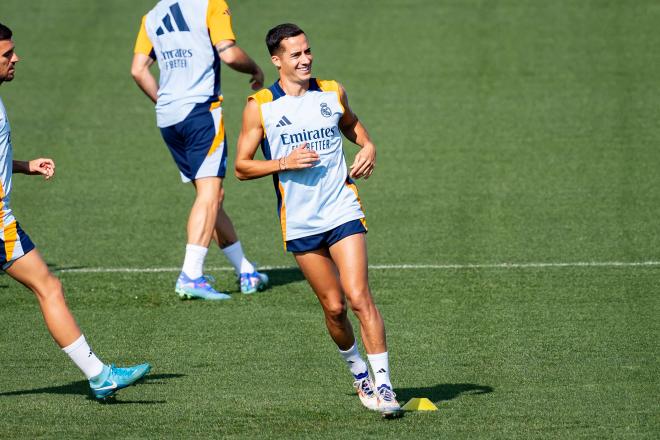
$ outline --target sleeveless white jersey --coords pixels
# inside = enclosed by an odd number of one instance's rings
[[[302,96],[287,96],[278,83],[251,96],[259,104],[265,136],[262,142],[262,149],[266,159],[278,159],[286,155],[306,141],[307,147],[319,153],[319,160],[313,167],[300,170],[283,171],[273,175],[276,193],[278,197],[278,207],[284,242],[328,231],[347,222],[364,218],[356,187],[349,177],[343,152],[342,137],[338,124],[344,112],[339,96],[338,84],[334,81],[325,81],[311,78],[309,90]]]
[[[4,240],[6,227],[15,223],[15,219],[10,206],[10,194],[12,186],[13,153],[12,149],[10,127],[5,108],[1,98],[0,99],[0,192],[0,214],[2,223],[0,233],[0,239]]]
[[[209,10],[211,6],[225,10],[217,13],[227,15],[223,33],[223,38],[234,39],[230,25],[229,12],[224,1],[218,2],[214,0],[162,0],[144,16],[143,29],[154,50],[149,54],[158,61],[160,72],[158,96],[156,107],[158,127],[168,127],[184,120],[196,104],[205,102],[214,97],[221,96],[220,81],[220,59],[213,45],[210,33],[211,20]]]

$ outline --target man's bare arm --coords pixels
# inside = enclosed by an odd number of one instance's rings
[[[155,103],[157,102],[158,85],[157,81],[151,72],[150,68],[154,61],[152,58],[147,55],[140,53],[135,53],[133,59],[131,67],[131,74],[140,89]]]
[[[221,60],[231,68],[239,72],[251,75],[250,82],[253,90],[258,90],[262,88],[264,83],[264,74],[258,65],[250,58],[248,54],[239,47],[234,40],[222,40],[215,46]]]
[[[256,100],[250,99],[246,104],[243,114],[242,128],[238,139],[237,152],[235,163],[235,174],[241,180],[254,179],[278,172],[280,169],[279,160],[262,161],[254,159],[257,150],[264,135],[259,108]]]
[[[355,157],[353,163],[350,167],[350,178],[362,178],[368,179],[374,171],[376,159],[376,148],[372,141],[366,129],[349,106],[347,95],[343,87],[339,85],[340,100],[344,109],[344,114],[339,122],[339,128],[347,139],[361,147],[361,149]]]

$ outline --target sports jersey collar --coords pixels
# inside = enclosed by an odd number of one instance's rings
[[[273,97],[273,101],[274,101],[287,95],[280,85],[277,79],[269,89],[272,93]],[[310,78],[309,83],[309,87],[308,91],[319,91],[321,90],[319,86],[316,78]]]

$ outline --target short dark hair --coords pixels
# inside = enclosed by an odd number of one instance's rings
[[[272,55],[280,48],[280,44],[282,40],[287,38],[294,37],[301,34],[304,34],[304,31],[298,26],[294,24],[290,23],[285,23],[276,26],[269,30],[266,36],[266,42],[270,55]]]
[[[5,40],[9,40],[11,39],[13,34],[12,33],[11,29],[4,25],[5,24],[0,23],[0,41]]]

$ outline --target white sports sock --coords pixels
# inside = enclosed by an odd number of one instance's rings
[[[388,351],[383,353],[375,354],[367,354],[368,359],[372,369],[374,376],[375,385],[378,389],[381,385],[386,385],[392,390],[392,386],[390,381],[389,370]]]
[[[244,273],[253,273],[255,270],[254,266],[246,259],[241,245],[240,241],[238,241],[233,244],[222,249],[223,252],[228,259],[234,267],[237,274]]]
[[[201,246],[187,243],[185,256],[182,270],[190,279],[197,279],[203,275],[203,266],[208,250],[208,248]]]
[[[363,359],[360,355],[358,348],[355,342],[352,347],[345,351],[339,349],[339,352],[346,362],[351,372],[356,379],[363,379],[365,372],[368,376],[368,369],[367,365]]]
[[[85,339],[84,335],[81,335],[78,339],[68,346],[61,349],[71,358],[71,359],[83,373],[87,378],[88,380],[100,374],[103,370],[104,365],[93,352]]]

